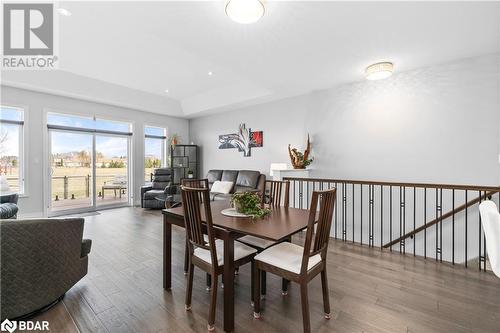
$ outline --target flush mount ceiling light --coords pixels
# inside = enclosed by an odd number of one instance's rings
[[[226,15],[234,21],[238,23],[244,24],[248,24],[253,23],[259,20],[263,16],[265,12],[265,8],[261,0],[231,0],[227,2],[225,9]]]
[[[365,70],[366,79],[370,80],[377,80],[384,79],[389,77],[393,74],[394,68],[394,66],[392,62],[381,62],[370,65]]]

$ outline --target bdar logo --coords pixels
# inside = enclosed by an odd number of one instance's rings
[[[16,330],[17,326],[17,323],[15,322],[11,322],[10,320],[6,319],[1,323],[0,327],[1,331],[7,331],[11,333],[12,333]]]

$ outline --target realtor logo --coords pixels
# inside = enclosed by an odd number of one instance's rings
[[[19,3],[12,4],[4,4],[3,12],[4,32],[3,37],[4,43],[3,48],[4,52],[4,56],[11,55],[54,55],[54,15],[53,4],[35,3],[31,4]]]
[[[54,3],[3,3],[3,51],[1,63],[3,70],[46,70],[55,69],[58,64],[58,39],[56,38],[58,30],[58,18],[54,13]]]
[[[1,331],[7,331],[11,333],[13,333],[17,328],[17,324],[14,320],[14,323],[7,319],[6,319],[1,323],[0,327]]]

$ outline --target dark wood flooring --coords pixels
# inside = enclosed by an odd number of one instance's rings
[[[490,273],[439,264],[431,261],[331,240],[329,249],[328,268],[330,294],[333,316],[329,321],[323,319],[320,276],[309,284],[309,291],[312,331],[320,332],[500,332],[500,280]],[[162,225],[160,212],[131,207],[102,211],[100,215],[86,217],[85,236],[94,240],[89,260],[89,274],[67,293],[63,302],[35,319],[49,320],[51,332],[206,332],[209,295],[205,290],[205,275],[200,271],[195,272],[192,312],[185,312],[184,305],[186,279],[183,273],[184,229],[174,228],[173,287],[171,293],[162,290]],[[245,266],[236,278],[236,332],[298,332],[302,331],[299,287],[292,284],[288,297],[280,296],[281,279],[268,274],[267,298],[263,301],[263,316],[261,320],[254,320],[250,303],[250,266]],[[222,332],[222,291],[219,287],[216,325],[217,331]],[[300,243],[301,235],[293,239]]]

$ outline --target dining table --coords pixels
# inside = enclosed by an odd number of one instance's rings
[[[223,240],[223,279],[224,283],[223,296],[223,304],[224,331],[229,332],[234,331],[234,275],[235,271],[234,258],[234,241],[246,235],[250,235],[273,241],[283,241],[307,227],[309,215],[309,210],[286,207],[272,207],[270,214],[262,218],[242,217],[233,217],[225,215],[221,212],[230,207],[230,202],[225,200],[210,202],[213,224],[216,238]],[[184,213],[183,206],[162,210],[163,222],[163,288],[171,291],[172,283],[172,224],[184,228]],[[205,220],[205,215],[202,208],[202,220]]]

